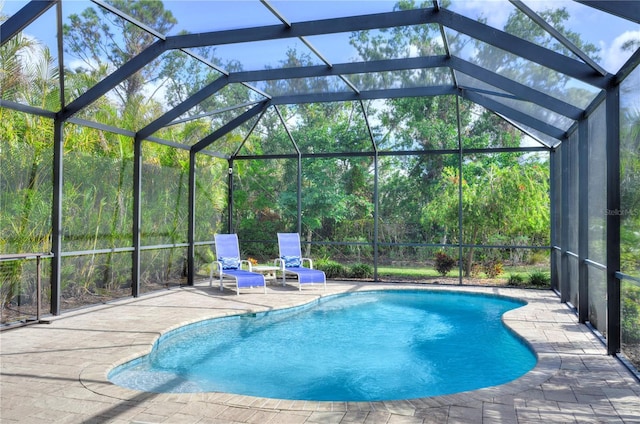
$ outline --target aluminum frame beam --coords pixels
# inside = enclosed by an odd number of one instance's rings
[[[137,136],[143,139],[145,139],[197,105],[211,96],[226,86],[229,83],[228,76],[222,76],[198,91],[181,103],[175,106],[157,119],[138,131]]]
[[[443,55],[396,59],[388,59],[371,61],[333,64],[331,67],[323,65],[301,67],[268,69],[253,71],[249,71],[233,72],[229,74],[229,82],[257,81],[319,77],[338,76],[342,74],[355,74],[418,69],[444,67],[449,66],[449,58]]]
[[[606,221],[606,265],[607,287],[606,291],[607,315],[606,325],[607,331],[607,351],[611,356],[621,351],[621,286],[616,274],[620,271],[621,263],[621,236],[620,232],[621,224],[621,215],[614,212],[621,210],[620,169],[620,86],[615,86],[607,91],[606,102],[606,201],[607,208]]]
[[[588,175],[589,171],[588,167],[589,153],[589,123],[587,119],[583,119],[579,124],[577,129],[578,133],[578,237],[578,291],[579,295],[577,309],[578,307],[578,319],[580,323],[586,323],[589,319],[589,294],[588,267],[585,261],[589,255],[589,192]]]
[[[461,90],[461,96],[492,111],[503,115],[508,118],[521,123],[527,126],[556,139],[561,140],[566,139],[566,131],[534,118],[527,114],[516,110],[487,97],[475,92],[467,90]]]
[[[0,99],[0,107],[9,109],[34,115],[48,118],[53,119],[56,117],[56,113],[51,111],[28,105],[7,100]]]
[[[203,118],[217,115],[222,113],[236,110],[255,105],[261,102],[262,100],[258,101],[251,101],[245,102],[231,106],[226,107],[203,113],[196,115],[189,116],[181,119],[177,119],[173,120],[165,126],[171,126],[192,121]]]
[[[232,120],[220,128],[198,142],[191,147],[192,152],[196,153],[207,147],[218,139],[236,128],[255,116],[261,113],[272,103],[267,100],[265,100]]]
[[[274,25],[242,29],[173,36],[165,38],[171,48],[182,48],[230,44],[336,33],[436,23],[440,24],[506,51],[599,88],[607,88],[612,75],[603,76],[584,63],[550,50],[445,9],[430,8],[402,11],[294,23],[290,26]]]
[[[584,117],[584,110],[551,96],[493,72],[465,60],[453,56],[450,60],[450,65],[456,70],[495,87],[511,93],[515,95],[521,100],[528,101],[572,119],[576,120]]]
[[[453,86],[435,86],[433,87],[418,87],[412,88],[390,89],[363,91],[359,94],[350,92],[320,93],[276,96],[271,99],[272,104],[276,105],[287,104],[300,104],[330,102],[356,101],[361,100],[388,99],[407,97],[416,97],[446,95],[452,95],[457,94],[457,89]]]
[[[139,54],[123,65],[111,74],[81,95],[59,112],[58,119],[65,120],[69,118],[82,109],[92,103],[139,70],[166,51],[166,42],[161,39],[148,47]]]
[[[374,150],[358,152],[337,152],[315,153],[301,153],[301,158],[334,158],[357,157],[372,157],[377,156],[381,157],[404,156],[452,155],[459,154],[459,149],[430,150],[387,151],[383,150]],[[463,149],[464,154],[493,153],[505,153],[548,152],[552,149],[547,146],[542,146],[538,147],[517,147],[512,148],[506,147],[481,148]],[[298,153],[291,153],[260,155],[261,156],[252,155],[240,155],[233,157],[234,161],[241,160],[253,160],[257,159],[261,160],[282,159],[294,159],[298,157]],[[227,159],[225,156],[220,159]]]
[[[603,76],[584,63],[552,51],[520,38],[442,8],[439,13],[438,22],[445,26],[500,49],[571,77],[604,90],[609,84],[614,75],[608,74]]]
[[[317,35],[378,29],[422,24],[435,23],[436,15],[433,9],[418,9],[412,10],[391,12],[317,20],[293,23],[289,26],[283,25],[271,25],[251,28],[217,31],[194,34],[179,35],[167,37],[170,48],[184,48],[210,46],[287,38],[294,38]]]
[[[52,232],[51,237],[51,252],[53,256],[51,260],[51,313],[54,315],[59,315],[61,311],[61,301],[62,297],[61,290],[62,260],[63,243],[62,240],[63,224],[62,220],[63,200],[63,183],[62,172],[63,174],[64,144],[63,139],[64,123],[59,120],[54,120],[53,151],[53,168],[52,205],[51,228]]]
[[[605,12],[637,23],[640,23],[640,6],[628,0],[618,1],[620,0],[576,0],[576,1],[585,5]]]
[[[334,76],[342,74],[367,73],[419,69],[445,67],[449,67],[502,90],[509,92],[515,95],[521,100],[532,102],[552,111],[572,119],[577,120],[584,116],[584,110],[532,88],[455,56],[449,58],[443,55],[435,56],[398,59],[390,59],[373,61],[335,64],[330,68],[321,65],[317,66],[237,72],[229,74],[229,83],[238,82]]]
[[[640,49],[634,52],[634,53],[621,68],[616,75],[614,85],[620,85],[625,78],[632,72],[633,72],[640,63]]]
[[[331,63],[307,38],[300,36],[299,40],[309,48],[313,53],[318,58],[329,67],[333,67]],[[272,5],[266,0],[260,0],[263,5],[286,26],[290,28],[291,24],[273,5]],[[339,78],[352,90],[357,93],[360,91],[350,80],[343,75],[338,75]]]
[[[42,0],[40,1],[31,1],[6,20],[0,27],[0,46],[2,46],[17,34],[29,25],[56,4],[57,4],[59,0]]]
[[[531,19],[548,33],[552,35],[556,39],[574,54],[600,74],[604,76],[608,73],[584,52],[551,25],[549,23],[520,0],[510,0],[511,3],[515,5],[518,9]]]

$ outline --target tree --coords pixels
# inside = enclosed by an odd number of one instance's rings
[[[621,143],[620,150],[621,172],[621,208],[623,212],[621,216],[621,268],[623,272],[636,276],[640,275],[640,149],[640,102],[639,87],[637,83],[638,78],[628,78],[621,87],[621,116],[620,135]],[[639,73],[638,68],[634,72]]]
[[[434,187],[444,168],[448,166],[455,166],[457,159],[455,155],[433,154],[429,152],[446,149],[458,150],[458,140],[456,99],[452,96],[390,99],[385,101],[377,114],[372,114],[371,122],[379,122],[374,131],[379,136],[377,140],[379,150],[423,152],[413,155],[384,158],[380,168],[380,203],[381,235],[390,241],[435,242],[434,229],[420,228],[420,212],[427,202],[434,197]],[[363,31],[352,34],[351,43],[363,60],[370,60],[444,54],[439,27],[432,25],[415,25],[409,27],[384,29],[377,31]],[[422,86],[452,84],[451,74],[440,69],[422,69],[415,71],[406,71],[372,74],[353,79],[356,85],[371,88]],[[395,6],[395,10],[409,10],[418,6],[412,1],[400,1]],[[460,111],[463,123],[469,122],[470,110],[464,104]],[[432,7],[432,2],[424,2],[419,7]]]
[[[3,188],[2,199],[3,212],[0,221],[0,239],[7,242],[0,246],[0,251],[7,249],[18,252],[45,251],[49,243],[47,227],[51,209],[43,208],[42,201],[50,201],[50,141],[53,136],[53,126],[49,120],[35,115],[15,112],[0,107],[0,137],[2,144],[0,151],[0,184]],[[60,106],[59,76],[55,61],[48,48],[41,46],[35,41],[19,33],[0,48],[0,67],[4,72],[0,72],[0,91],[3,99],[38,107],[47,110],[57,110]],[[5,187],[11,188],[5,191]]]
[[[24,59],[25,55],[30,55],[35,54],[37,47],[34,41],[26,37],[19,33],[11,39],[6,42],[0,49],[0,64],[2,71],[0,74],[0,92],[2,100],[21,101],[21,95],[25,94],[25,86],[28,86],[28,82],[31,78]]]
[[[364,177],[372,160],[369,156],[356,158],[317,158],[304,161],[302,170],[303,178],[302,196],[303,208],[302,224],[305,232],[307,241],[311,241],[312,235],[317,232],[323,239],[333,239],[343,222],[351,222],[364,216],[371,218],[372,204],[372,192]],[[371,151],[371,142],[366,132],[353,129],[359,125],[357,121],[363,119],[357,103],[321,104],[305,105],[300,115],[301,123],[292,131],[294,139],[298,142],[302,151],[317,151],[320,147],[322,152],[351,151]],[[282,199],[291,206],[292,196]],[[294,175],[298,172],[292,166],[289,172]]]
[[[531,244],[548,243],[549,236],[548,229],[550,224],[548,191],[549,187],[548,165],[534,160],[505,167],[498,161],[488,165],[480,161],[466,163],[463,168],[462,193],[462,207],[463,243],[469,245],[491,244],[492,240],[501,239],[511,243],[525,235]],[[458,168],[445,168],[437,188],[438,200],[429,203],[422,211],[422,222],[425,227],[443,226],[449,231],[448,238],[453,241],[459,241],[458,224],[458,189],[460,182]],[[465,275],[469,277],[474,260],[474,248],[466,248]]]
[[[120,67],[151,45],[156,39],[152,34],[102,8],[98,12],[92,7],[88,7],[79,15],[75,14],[69,15],[69,23],[63,24],[63,32],[66,42],[66,51],[80,59],[85,65],[75,70],[78,73],[87,72],[104,76],[105,71],[109,73]],[[115,7],[138,21],[146,24],[161,34],[167,34],[177,22],[170,11],[164,9],[164,2],[152,0],[142,0],[134,2],[123,0],[107,0],[107,3]],[[114,89],[123,110],[134,114],[141,101],[141,94],[144,84],[158,74],[161,61],[155,60],[139,71],[132,75]]]

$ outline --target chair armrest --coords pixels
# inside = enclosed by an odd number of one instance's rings
[[[308,268],[313,269],[313,262],[311,258],[301,258],[301,265],[304,266],[304,262],[307,261],[309,264]]]
[[[214,272],[214,271],[218,271],[222,269],[222,263],[219,261],[213,261],[211,264],[210,272],[210,276],[212,276]]]
[[[214,271],[221,275],[222,263],[219,261],[213,261],[211,264],[210,270],[209,281],[209,286],[211,287],[213,280]]]
[[[283,271],[285,268],[285,264],[284,260],[280,258],[275,258],[273,264],[278,267]]]
[[[240,269],[242,269],[242,265],[245,264],[247,265],[248,269],[248,271],[252,272],[252,265],[250,261],[248,260],[240,260]]]

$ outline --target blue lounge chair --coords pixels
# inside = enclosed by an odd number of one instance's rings
[[[215,251],[217,260],[212,264],[210,274],[210,288],[212,285],[214,272],[218,273],[220,284],[220,290],[223,291],[223,278],[231,279],[235,281],[236,285],[236,294],[240,294],[239,289],[242,287],[264,287],[264,292],[266,295],[266,284],[264,276],[259,273],[251,272],[251,264],[249,261],[240,259],[239,245],[238,239],[236,234],[215,234]],[[248,270],[241,269],[243,264],[247,264]]]
[[[283,287],[286,283],[286,275],[292,275],[296,276],[300,291],[303,284],[322,283],[326,291],[326,277],[324,272],[319,270],[313,269],[313,263],[311,259],[302,257],[301,250],[300,238],[298,233],[277,233],[280,257],[275,261],[282,273],[282,279]],[[307,263],[308,267],[304,267],[305,263]]]

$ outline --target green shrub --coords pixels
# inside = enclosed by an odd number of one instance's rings
[[[435,255],[435,265],[436,270],[440,275],[445,276],[451,271],[456,264],[456,259],[448,255],[444,252],[437,252]]]
[[[502,262],[496,260],[492,260],[483,264],[482,268],[487,277],[492,279],[498,277],[503,271],[503,266]]]
[[[337,262],[330,260],[319,260],[314,263],[314,267],[320,270],[324,271],[327,278],[339,278],[347,276],[347,268],[343,265]]]
[[[354,264],[350,269],[350,278],[373,278],[373,267],[367,264],[360,263],[358,264]]]
[[[508,279],[508,285],[517,286],[523,286],[525,281],[523,276],[519,274],[511,274]]]
[[[528,283],[533,286],[539,287],[548,286],[550,283],[550,276],[547,274],[543,272],[539,271],[535,271],[529,274]]]
[[[635,287],[625,283],[622,293],[622,307],[621,316],[622,320],[621,324],[622,328],[622,341],[625,343],[640,343],[640,287]]]

